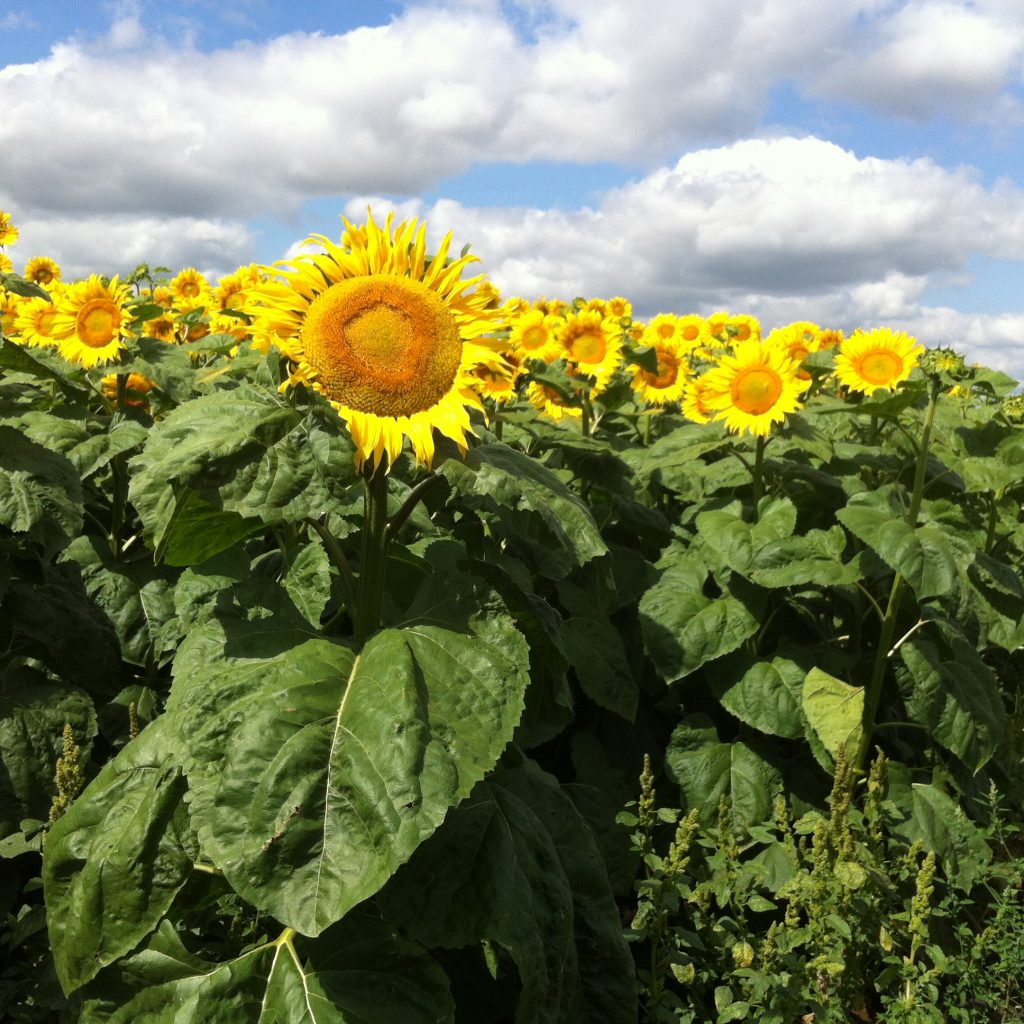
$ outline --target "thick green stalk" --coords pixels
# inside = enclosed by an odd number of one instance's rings
[[[375,465],[372,470],[364,474],[364,517],[358,603],[355,616],[355,638],[357,649],[362,647],[379,626],[383,600],[385,571],[389,538],[387,511],[388,479],[386,468],[381,465]]]
[[[755,445],[755,459],[752,469],[752,489],[755,517],[756,518],[758,506],[764,494],[764,481],[763,477],[764,463],[764,454],[767,441],[763,435],[757,435]]]
[[[856,771],[862,771],[875,727],[875,719],[880,701],[889,655],[891,650],[906,584],[903,574],[897,572],[894,577],[882,624],[871,676],[866,689],[862,721],[862,734],[854,765]],[[939,390],[938,384],[933,382],[916,460],[914,480],[910,503],[905,520],[912,528],[916,527],[924,488],[930,441]]]

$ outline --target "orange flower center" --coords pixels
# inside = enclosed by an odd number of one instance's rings
[[[731,393],[734,406],[746,414],[754,416],[763,414],[772,409],[783,393],[783,383],[779,374],[766,365],[760,365],[739,372],[731,384]]]
[[[606,341],[602,332],[595,330],[585,330],[567,342],[567,348],[572,359],[579,363],[595,364],[600,362],[604,359],[606,352]]]
[[[547,343],[548,335],[546,328],[540,325],[533,325],[524,330],[521,336],[521,347],[528,351],[535,351],[541,348]]]
[[[641,374],[648,386],[654,389],[665,389],[675,385],[679,375],[680,361],[670,353],[659,350],[658,355],[657,374],[642,370]]]
[[[859,376],[867,382],[876,386],[887,386],[903,373],[904,367],[902,358],[893,351],[886,349],[876,349],[866,353],[856,362],[855,367]]]
[[[740,342],[749,340],[752,334],[751,328],[749,324],[742,322],[734,325],[735,331],[735,340]]]
[[[101,348],[111,343],[120,326],[121,314],[120,307],[108,298],[100,297],[86,302],[78,312],[76,319],[76,332],[81,342],[91,348]]]
[[[462,347],[459,325],[450,309],[435,291],[418,281],[399,276],[377,275],[352,278],[336,283],[312,300],[300,334],[306,361],[314,372],[320,390],[328,399],[359,411],[388,417],[409,416],[438,404],[453,386],[461,363]]]

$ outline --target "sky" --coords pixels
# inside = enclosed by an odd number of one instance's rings
[[[342,217],[423,216],[435,243],[450,229],[458,247],[468,243],[504,297],[627,297],[637,317],[723,310],[757,315],[765,330],[801,319],[844,330],[888,326],[1024,380],[1024,2],[1020,0],[456,0],[307,0],[301,5],[255,0],[40,4],[0,0],[0,204],[22,232],[8,252],[18,270],[35,254],[58,259],[67,277],[127,272],[142,260],[176,270],[193,265],[214,278],[243,264],[284,259],[312,232],[340,238]]]

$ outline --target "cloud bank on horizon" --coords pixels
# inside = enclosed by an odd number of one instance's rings
[[[628,296],[639,316],[724,309],[755,314],[767,328],[802,318],[845,329],[884,325],[911,332],[926,344],[952,344],[976,360],[1024,379],[1024,171],[1014,157],[1024,120],[1024,5],[1014,0],[721,0],[713,4],[658,0],[449,0],[352,4],[342,25],[334,3],[305,4],[307,24],[269,24],[265,0],[190,1],[169,20],[161,6],[139,1],[95,8],[90,22],[50,26],[45,52],[18,54],[18,38],[34,26],[30,7],[0,15],[4,38],[0,76],[0,204],[22,229],[14,263],[42,253],[57,258],[71,275],[128,270],[140,261],[224,273],[242,263],[283,257],[309,230],[337,235],[339,211],[360,220],[369,206],[425,216],[437,239],[449,227],[483,257],[483,266],[507,296]]]

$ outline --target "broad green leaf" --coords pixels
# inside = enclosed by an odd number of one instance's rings
[[[478,579],[430,576],[400,627],[376,632],[358,655],[347,646],[290,629],[275,631],[272,620],[209,622],[191,633],[178,655],[169,708],[186,740],[191,814],[203,848],[243,897],[304,934],[315,935],[378,890],[496,761],[521,716],[529,653],[498,598]]]
[[[143,730],[96,777],[50,831],[45,842],[43,875],[50,941],[58,975],[66,993],[88,982],[104,967],[133,949],[157,924],[192,871],[194,847],[183,802],[185,786],[169,724],[163,716]]]
[[[142,454],[134,459],[130,495],[144,523],[147,540],[156,548],[168,532],[184,493],[194,493],[205,508],[219,514],[229,514],[244,522],[299,522],[308,515],[319,515],[346,498],[347,488],[355,479],[351,442],[336,417],[333,424],[314,411],[305,417],[275,394],[247,384],[234,390],[200,397],[181,405],[153,428]],[[217,553],[209,549],[203,557]]]
[[[11,427],[0,425],[0,526],[7,527],[16,534],[26,534],[43,543],[52,551],[58,550],[81,531],[83,522],[83,497],[80,479],[73,465],[63,456],[32,441]]]
[[[738,719],[762,732],[796,740],[805,734],[801,707],[801,692],[806,672],[798,663],[788,658],[776,656],[770,661],[755,662],[738,679],[728,671],[732,665],[723,665],[720,670],[711,674],[711,686],[724,707]]]
[[[894,518],[883,509],[863,504],[851,503],[836,512],[837,518],[866,545],[876,552],[893,570],[903,575],[920,601],[949,594],[957,582],[957,567],[952,548],[943,533],[934,527],[922,526],[912,527],[901,518]]]
[[[92,700],[82,689],[53,682],[28,666],[6,672],[0,686],[0,834],[7,835],[25,818],[47,819],[54,794],[56,763],[62,752],[63,731],[66,723],[71,724],[75,740],[87,763],[97,728],[97,719]]]
[[[639,693],[620,632],[607,620],[585,617],[573,617],[563,623],[566,653],[584,692],[599,705],[618,714],[630,722],[635,718]]]
[[[794,586],[839,586],[855,582],[864,576],[858,555],[846,563],[841,558],[847,542],[845,533],[840,526],[834,526],[827,531],[815,529],[804,535],[770,541],[756,551],[753,562],[745,575],[759,585],[772,588]]]
[[[895,830],[909,842],[920,839],[926,851],[934,851],[941,859],[946,873],[956,886],[969,891],[983,866],[991,860],[991,850],[979,830],[963,813],[957,802],[936,785],[916,783],[910,787],[909,818],[895,826]]]
[[[782,778],[777,769],[757,753],[753,747],[740,741],[730,743],[721,741],[709,717],[702,714],[694,714],[686,717],[674,730],[666,752],[666,766],[670,775],[682,790],[687,808],[699,808],[706,821],[717,815],[720,798],[725,795],[737,820],[748,825],[765,821],[771,818],[775,795],[781,790]]]
[[[87,400],[92,396],[92,390],[70,380],[66,372],[68,364],[55,353],[49,353],[43,349],[37,349],[31,354],[26,347],[3,338],[0,342],[0,368],[26,374],[37,379],[54,383],[71,402],[79,402]]]
[[[204,562],[249,536],[262,530],[265,525],[258,519],[247,519],[234,512],[219,510],[191,488],[180,484],[165,491],[161,510],[163,514],[149,539],[157,562],[163,561],[172,566],[186,566]]]
[[[499,442],[471,448],[465,460],[449,459],[439,469],[468,505],[479,511],[496,515],[511,545],[527,550],[535,561],[537,570],[550,578],[561,578],[573,569],[605,553],[607,549],[589,509],[552,471],[534,459]],[[530,537],[526,525],[533,525],[537,540]]]
[[[803,682],[801,701],[804,714],[811,728],[834,760],[844,748],[849,756],[854,756],[859,748],[863,732],[864,688],[852,686],[816,667],[808,672]]]
[[[445,974],[415,943],[398,937],[379,918],[357,912],[314,942],[279,941],[261,945],[225,963],[208,963],[188,954],[172,932],[160,929],[149,946],[114,969],[113,993],[107,992],[87,1003],[81,1024],[361,1024],[451,1024],[455,1012]]]
[[[705,596],[702,588],[709,571],[697,559],[681,554],[677,561],[666,568],[661,577],[644,595],[639,604],[640,620],[645,648],[662,677],[669,683],[682,679],[707,662],[733,651],[757,631],[761,622],[745,602],[729,593],[716,597]]]
[[[970,644],[953,629],[936,626],[916,634],[900,648],[901,656],[913,679],[913,685],[904,696],[908,712],[913,720],[927,726],[936,740],[976,772],[990,759],[998,746],[1006,727],[1006,713],[997,678]]]
[[[323,544],[318,538],[314,537],[306,542],[288,568],[282,582],[297,607],[311,624],[318,628],[331,593],[330,562]]]
[[[457,947],[489,939],[511,952],[523,985],[515,1019],[525,1024],[585,1021],[595,1024],[636,1021],[636,1001],[632,961],[621,935],[621,927],[599,851],[588,827],[553,778],[527,762],[519,768],[499,771],[477,787],[380,895],[386,913],[428,946]]]
[[[695,517],[699,534],[730,568],[745,574],[755,562],[758,553],[766,544],[792,537],[796,522],[796,507],[787,499],[766,499],[762,504],[757,521],[753,523],[744,522],[739,505],[726,509],[701,512]]]
[[[91,535],[77,538],[63,553],[62,559],[77,566],[81,572],[86,591],[112,624],[120,642],[123,659],[130,664],[145,666],[148,662],[159,663],[161,656],[171,648],[177,639],[173,593],[174,583],[173,577],[147,560],[129,563],[120,561],[113,555],[106,540]]]

